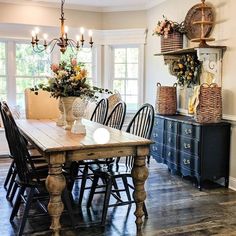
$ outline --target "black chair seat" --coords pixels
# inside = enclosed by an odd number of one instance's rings
[[[120,164],[117,166],[118,165],[111,163],[113,164],[108,165],[104,164],[105,165],[100,165],[94,164],[90,166],[90,168],[93,172],[94,174],[104,176],[110,177],[109,176],[115,177],[119,178],[118,177],[126,175],[129,176],[131,175],[131,169],[124,164]]]

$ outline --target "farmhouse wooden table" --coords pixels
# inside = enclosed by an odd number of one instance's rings
[[[49,172],[46,181],[46,186],[50,195],[50,200],[48,206],[48,210],[52,220],[50,228],[53,232],[53,235],[60,235],[60,231],[61,227],[60,222],[60,217],[64,207],[61,198],[62,192],[66,185],[65,179],[62,173],[62,165],[66,162],[90,159],[107,158],[118,156],[126,156],[131,155],[135,156],[134,165],[132,171],[132,175],[135,189],[133,194],[136,205],[135,215],[136,217],[137,235],[142,235],[142,218],[144,214],[143,209],[143,203],[146,197],[146,193],[144,187],[144,183],[148,176],[148,170],[146,167],[146,157],[149,153],[149,146],[152,142],[152,141],[121,131],[87,120],[83,119],[83,122],[86,127],[86,134],[73,134],[69,131],[64,130],[62,127],[58,127],[54,121],[48,120],[29,120],[17,120],[17,124],[25,137],[36,146],[36,147],[47,159],[49,167]],[[94,141],[93,134],[99,128],[106,128],[110,134],[110,140],[104,144],[100,144]]]

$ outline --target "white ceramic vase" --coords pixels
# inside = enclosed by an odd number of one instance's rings
[[[77,134],[85,134],[86,132],[85,126],[82,123],[82,119],[84,115],[87,105],[88,102],[80,98],[76,98],[74,101],[72,108],[72,113],[75,119],[71,129],[71,132]]]
[[[65,124],[64,129],[69,130],[70,130],[75,119],[73,116],[72,110],[72,106],[74,101],[77,97],[61,97],[61,99],[63,106],[64,113],[65,119]]]

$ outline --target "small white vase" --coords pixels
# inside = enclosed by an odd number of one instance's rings
[[[69,130],[70,130],[75,119],[73,116],[72,110],[72,106],[74,101],[77,97],[61,97],[61,99],[63,106],[65,118],[66,123],[64,127],[64,129]]]
[[[86,132],[85,126],[82,123],[82,118],[84,115],[86,108],[88,102],[80,98],[76,98],[72,106],[72,113],[75,119],[73,124],[72,127],[71,132],[77,134],[85,134]]]

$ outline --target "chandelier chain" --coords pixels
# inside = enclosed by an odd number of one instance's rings
[[[64,6],[65,0],[62,0],[61,3],[61,19],[64,19]]]

